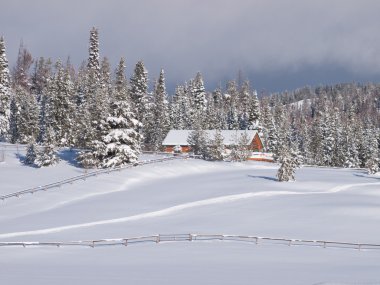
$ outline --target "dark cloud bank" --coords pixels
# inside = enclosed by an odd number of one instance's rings
[[[307,1],[301,0],[239,0],[235,1],[215,0],[181,0],[91,1],[87,0],[45,1],[1,0],[0,34],[5,36],[9,61],[14,63],[21,38],[35,57],[40,56],[65,59],[69,55],[74,63],[78,64],[87,57],[89,31],[92,26],[99,27],[101,55],[109,58],[114,66],[121,56],[126,56],[129,74],[139,59],[144,59],[151,78],[157,77],[161,67],[166,70],[167,80],[171,90],[176,84],[192,78],[197,71],[201,71],[210,90],[221,82],[236,77],[240,69],[258,90],[274,91],[290,89],[305,85],[355,81],[379,81],[380,75],[380,20],[378,16],[380,1],[332,0]]]

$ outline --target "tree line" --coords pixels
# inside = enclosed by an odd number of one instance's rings
[[[78,160],[84,167],[112,167],[136,161],[141,150],[159,150],[169,129],[216,130],[233,130],[258,129],[263,137],[266,151],[273,152],[276,159],[280,160],[286,156],[308,164],[325,166],[366,167],[377,171],[379,162],[380,86],[376,84],[339,84],[334,86],[306,87],[293,91],[261,96],[260,101],[257,93],[247,81],[238,84],[236,80],[228,81],[225,88],[219,87],[212,91],[206,91],[201,73],[197,73],[194,78],[176,87],[174,95],[169,96],[166,90],[165,74],[162,69],[150,92],[147,71],[142,60],[136,64],[131,78],[127,79],[125,59],[121,58],[114,72],[106,56],[100,59],[98,30],[94,27],[90,32],[88,59],[76,70],[69,60],[64,63],[60,60],[54,63],[50,59],[42,58],[34,59],[27,49],[21,45],[15,67],[10,71],[6,55],[4,38],[0,38],[0,140],[31,145],[30,160],[40,166],[55,163],[57,159],[55,147],[76,147],[85,150],[79,153]],[[44,147],[36,151],[35,144]],[[212,157],[222,157],[218,152]],[[222,142],[222,137],[213,139]]]

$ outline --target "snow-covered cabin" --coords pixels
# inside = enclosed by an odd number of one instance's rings
[[[223,142],[227,148],[238,144],[238,140],[242,135],[246,134],[248,138],[248,146],[250,150],[259,152],[263,151],[263,143],[257,130],[222,130],[221,133],[224,139]],[[181,146],[181,152],[190,152],[190,147],[187,140],[192,130],[170,130],[162,144],[164,146],[165,152],[173,152],[175,146]],[[213,139],[217,130],[205,130],[206,135],[208,139]]]

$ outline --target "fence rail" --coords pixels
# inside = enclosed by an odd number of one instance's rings
[[[176,159],[185,159],[188,157],[182,156],[170,156],[168,157],[160,158],[158,159],[146,160],[132,164],[130,164],[123,166],[106,169],[102,169],[94,171],[73,177],[56,182],[40,186],[35,187],[12,193],[3,195],[0,196],[0,200],[4,201],[11,198],[18,198],[23,195],[29,194],[33,194],[37,192],[44,191],[55,188],[58,188],[66,184],[71,184],[76,181],[85,180],[90,177],[97,176],[103,174],[108,174],[112,172],[120,171],[126,169],[150,164],[163,162]]]
[[[197,241],[201,242],[212,241],[242,242],[257,245],[272,245],[295,246],[305,246],[323,248],[333,248],[357,250],[361,251],[376,250],[380,250],[380,244],[343,242],[335,241],[312,240],[280,238],[251,236],[236,235],[214,234],[198,234],[190,233],[188,234],[161,234],[146,236],[123,238],[75,241],[31,242],[0,242],[0,247],[18,247],[16,246],[26,247],[57,246],[55,247],[68,246],[101,247],[102,246],[126,246],[144,243],[158,243],[183,242],[188,241],[193,242]]]

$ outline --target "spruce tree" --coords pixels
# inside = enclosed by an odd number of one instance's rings
[[[56,164],[59,160],[57,153],[54,148],[55,148],[55,137],[53,129],[50,127],[48,127],[45,134],[44,141],[43,145],[41,150],[37,152],[37,157],[36,155],[35,163],[37,167],[45,167]]]
[[[208,144],[209,146],[208,140],[209,140],[206,133],[201,127],[200,125],[197,125],[195,129],[191,132],[190,133],[188,139],[187,137],[187,141],[190,147],[191,147],[191,151],[196,155],[201,155],[204,159],[209,156],[208,155]]]
[[[191,115],[190,112],[191,109],[189,99],[187,96],[186,91],[184,86],[177,86],[175,91],[175,95],[173,96],[172,101],[170,105],[170,114],[171,128],[179,130],[185,129],[189,129],[191,127],[190,118]]]
[[[105,122],[100,125],[102,125],[101,129],[103,134],[100,139],[93,140],[89,145],[90,151],[79,153],[78,160],[85,168],[96,167],[100,167],[107,168],[120,166],[137,161],[141,148],[141,142],[142,138],[138,130],[141,126],[130,106],[127,89],[117,85],[114,93],[114,97],[111,103],[110,112]],[[119,68],[119,79],[124,76],[122,69],[124,68]]]
[[[21,42],[20,46],[17,60],[16,65],[13,70],[13,80],[12,82],[15,87],[20,87],[29,92],[32,86],[31,79],[29,75],[29,70],[33,63],[33,59],[31,54],[23,45]]]
[[[251,130],[257,129],[259,125],[260,113],[260,107],[259,102],[256,91],[254,91],[252,96],[249,101],[248,114],[248,119],[247,128]]]
[[[87,97],[91,97],[95,96],[96,89],[100,87],[101,79],[100,63],[99,48],[99,39],[98,30],[94,27],[90,30],[89,51],[89,56],[87,65],[88,71],[88,81],[87,85],[88,91]]]
[[[280,164],[280,168],[278,170],[277,175],[278,181],[283,182],[295,181],[295,171],[299,166],[299,161],[296,153],[292,150],[289,151],[289,149],[284,149],[281,153],[279,159]]]
[[[36,140],[38,136],[39,132],[39,111],[37,102],[35,97],[22,87],[20,86],[16,86],[15,93],[12,99],[11,104],[11,143],[27,143]]]
[[[193,128],[198,125],[204,129],[206,128],[204,124],[204,119],[206,111],[207,104],[206,95],[203,78],[200,72],[197,72],[195,79],[190,82],[189,87],[189,91],[191,107],[191,111],[190,116],[192,129]]]
[[[153,137],[154,149],[160,151],[161,145],[167,134],[169,130],[170,125],[169,116],[169,112],[166,88],[165,83],[164,70],[162,69],[158,80],[156,86],[154,96],[155,94],[154,107],[154,126],[153,133],[154,131]]]
[[[115,91],[118,92],[123,92],[124,94],[128,94],[126,96],[127,99],[129,99],[128,86],[127,80],[125,74],[125,70],[126,66],[125,63],[125,59],[122,57],[120,60],[115,73]]]
[[[28,143],[27,150],[24,162],[27,165],[34,165],[37,157],[37,153],[36,146],[35,142]]]
[[[209,156],[208,159],[213,160],[220,161],[224,159],[225,149],[224,143],[224,139],[221,133],[221,130],[216,129],[214,136],[210,141],[209,144],[209,148],[208,152]]]
[[[148,77],[147,72],[142,61],[140,61],[136,64],[133,75],[130,80],[130,94],[132,101],[133,105],[132,109],[136,110],[137,119],[144,124],[144,118],[146,115],[147,109],[148,83]]]
[[[7,58],[6,56],[5,45],[3,37],[0,37],[0,141],[9,139],[9,133],[11,110],[10,112],[11,92],[9,78],[9,71]]]
[[[74,100],[74,90],[73,83],[70,76],[69,71],[64,69],[60,61],[58,61],[56,65],[56,72],[54,78],[49,82],[47,91],[48,93],[47,97],[44,102],[44,106],[45,128],[52,128],[54,132],[55,140],[59,146],[72,146],[75,139],[73,135],[74,129],[74,115],[75,111]]]
[[[118,96],[111,106],[111,113],[106,122],[109,124],[109,132],[102,138],[105,145],[105,151],[104,156],[102,159],[102,167],[109,168],[136,162],[141,150],[141,142],[142,138],[138,130],[140,123],[136,120],[135,115],[132,111],[128,102],[126,96]]]

